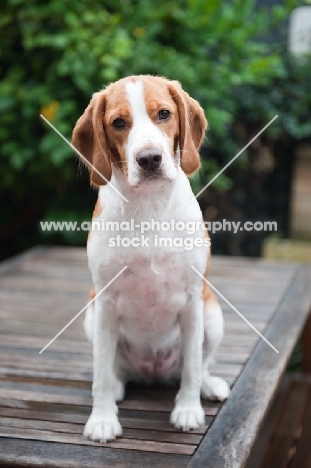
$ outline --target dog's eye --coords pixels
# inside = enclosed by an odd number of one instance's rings
[[[169,110],[167,110],[163,109],[159,111],[158,115],[158,119],[161,120],[168,120],[168,118],[169,118],[171,114]]]
[[[122,118],[118,118],[116,119],[112,122],[112,124],[113,126],[118,129],[125,128],[126,125],[124,120]]]

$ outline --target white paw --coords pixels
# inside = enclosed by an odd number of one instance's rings
[[[122,435],[122,429],[116,414],[111,412],[112,413],[105,413],[91,414],[85,426],[84,431],[84,435],[90,439],[94,441],[98,441],[104,443],[108,441],[113,440],[118,436]]]
[[[199,427],[199,425],[204,425],[205,421],[205,414],[201,404],[202,403],[194,404],[190,402],[186,403],[177,402],[174,409],[171,414],[170,421],[176,428],[180,428],[184,431],[188,431]]]
[[[114,387],[114,398],[116,402],[121,401],[124,399],[125,391],[125,387],[124,383],[120,380],[116,378],[115,380]]]
[[[229,394],[230,394],[230,390],[229,386],[225,380],[219,377],[209,376],[204,378],[201,390],[201,394],[202,398],[208,399],[214,401],[222,401],[228,398]]]

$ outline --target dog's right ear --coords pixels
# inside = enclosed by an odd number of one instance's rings
[[[104,129],[103,117],[105,110],[105,100],[106,102],[105,90],[94,94],[88,106],[81,117],[78,120],[75,126],[72,137],[72,145],[89,161],[90,165],[79,155],[84,164],[90,169],[91,173],[90,179],[92,184],[99,186],[104,185],[110,181],[112,173],[110,155],[106,142],[105,130]]]
[[[199,103],[188,95],[181,87],[180,83],[176,81],[168,81],[168,87],[169,91],[178,108],[179,120],[179,140],[181,155],[181,167],[187,176],[194,174],[200,167],[200,157],[198,151],[202,143],[207,127],[207,123],[204,112]]]

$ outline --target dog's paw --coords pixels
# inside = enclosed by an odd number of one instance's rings
[[[228,398],[229,394],[230,394],[230,390],[229,386],[225,380],[219,377],[211,376],[209,375],[203,379],[203,382],[201,390],[201,394],[202,398],[207,399],[214,401],[222,401]]]
[[[182,431],[187,431],[198,428],[200,425],[204,425],[205,421],[205,414],[203,409],[200,403],[194,404],[190,402],[186,403],[181,403],[179,400],[176,404],[174,409],[171,414],[170,421],[175,427],[184,430]]]
[[[122,429],[117,417],[116,413],[109,413],[101,414],[103,413],[94,414],[92,413],[87,422],[84,429],[84,436],[85,436],[94,441],[104,443],[113,440],[118,436],[122,435]]]

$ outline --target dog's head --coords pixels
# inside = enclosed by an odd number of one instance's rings
[[[95,93],[84,113],[77,122],[73,132],[72,144],[92,164],[91,175],[91,182],[96,185],[104,185],[112,176],[112,164],[119,168],[130,186],[137,186],[146,181],[158,178],[172,180],[176,178],[178,164],[188,176],[192,174],[201,166],[198,151],[203,140],[207,125],[204,113],[198,102],[193,99],[183,90],[177,81],[171,81],[164,78],[143,75],[128,77],[108,86],[105,90]]]

